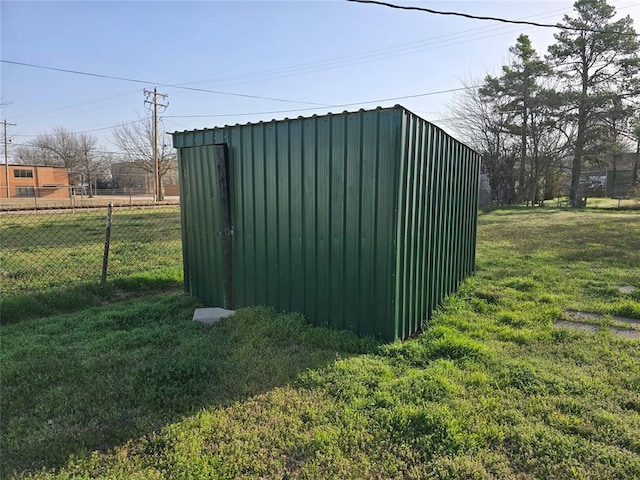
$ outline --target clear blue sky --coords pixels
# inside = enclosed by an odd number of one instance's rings
[[[461,80],[498,72],[507,57],[507,50],[521,33],[529,34],[538,53],[544,54],[555,30],[394,10],[380,6],[334,1],[77,1],[1,1],[1,58],[7,60],[140,80],[146,83],[106,79],[1,63],[2,118],[19,126],[8,129],[13,143],[18,144],[60,125],[72,131],[92,130],[106,150],[114,150],[109,127],[148,115],[142,90],[160,83],[270,98],[266,99],[190,91],[160,85],[157,90],[169,95],[163,122],[165,131],[212,127],[220,125],[400,104],[447,129],[448,108],[453,93],[394,100],[389,99],[462,87]],[[482,1],[397,2],[476,14],[554,23],[571,11],[572,1]],[[613,0],[619,15],[631,15],[640,31],[640,0]]]

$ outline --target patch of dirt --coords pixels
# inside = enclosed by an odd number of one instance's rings
[[[184,290],[182,285],[177,285],[155,290],[141,290],[131,291],[116,289],[110,297],[103,300],[100,304],[104,306],[120,302],[152,295],[161,294],[171,294],[181,292],[185,291]]]

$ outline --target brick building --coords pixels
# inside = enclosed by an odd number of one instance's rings
[[[40,166],[9,164],[10,165],[2,164],[0,167],[0,198],[26,198],[30,197],[47,198],[70,198],[69,170],[64,167]]]

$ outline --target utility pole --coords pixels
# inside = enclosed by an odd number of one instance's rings
[[[158,93],[156,88],[152,91],[144,89],[145,99],[144,103],[153,106],[153,176],[154,189],[153,202],[160,201],[163,199],[160,181],[159,165],[158,146],[158,107],[168,108],[168,103],[164,104],[158,102],[158,97],[162,97],[163,100],[167,98],[167,94]]]
[[[3,122],[4,133],[3,138],[4,136],[4,152],[6,183],[6,191],[7,199],[11,198],[10,197],[9,176],[8,151],[8,143],[7,130],[7,126],[17,126],[16,124],[8,123],[5,118]]]

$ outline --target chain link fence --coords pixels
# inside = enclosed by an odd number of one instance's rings
[[[163,187],[163,199],[154,198],[147,188],[98,188],[59,186],[42,187],[26,186],[0,187],[0,211],[12,211],[21,210],[25,211],[57,208],[61,209],[88,208],[107,205],[111,203],[115,206],[139,206],[156,205],[160,202],[165,205],[177,205],[179,201],[179,192],[176,185],[168,185]]]
[[[103,269],[107,219],[107,207],[102,208],[19,211],[0,212],[0,295],[4,298],[17,294],[70,286],[86,283],[100,283]],[[181,233],[179,205],[154,207],[113,207],[107,273],[107,280],[124,279],[143,279],[154,280],[171,279],[182,281],[182,260]]]

